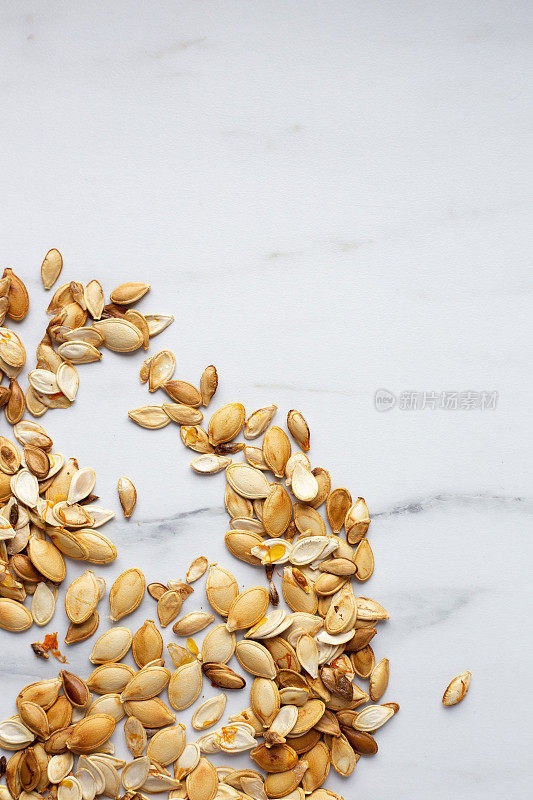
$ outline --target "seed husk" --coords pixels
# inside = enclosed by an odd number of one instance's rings
[[[211,417],[209,421],[208,431],[210,443],[214,446],[230,441],[236,437],[243,427],[245,419],[245,411],[244,406],[240,403],[230,403],[217,410]]]
[[[195,611],[186,615],[176,622],[173,627],[173,632],[179,636],[190,636],[202,630],[214,621],[215,619],[214,615],[199,611]]]
[[[267,648],[259,642],[251,640],[241,640],[236,646],[235,654],[241,666],[254,676],[272,679],[276,678],[277,669],[273,658]]]
[[[132,650],[132,654],[137,666],[141,669],[149,663],[157,659],[161,658],[163,650],[163,639],[153,620],[146,620],[140,629],[133,635]]]
[[[384,658],[376,664],[371,673],[369,683],[369,690],[370,698],[374,701],[380,700],[387,688],[389,677],[389,660]]]
[[[227,698],[223,692],[214,697],[210,698],[202,703],[195,711],[192,717],[191,724],[195,730],[204,730],[212,726],[218,722],[224,713]]]
[[[344,735],[355,752],[361,755],[373,755],[378,752],[378,747],[377,743],[371,734],[367,732],[359,731],[347,726],[341,725],[341,732]]]
[[[348,511],[352,504],[352,500],[351,495],[347,489],[343,488],[337,488],[330,492],[327,499],[326,506],[326,511],[329,522],[334,533],[338,534],[342,528]]]
[[[97,640],[94,645],[90,658],[91,663],[96,664],[114,663],[120,661],[128,652],[132,644],[133,634],[128,628],[120,626],[114,626],[103,633]]]
[[[117,694],[122,692],[135,674],[133,668],[125,664],[124,663],[105,663],[96,667],[88,678],[86,682],[89,689],[101,695],[110,694]]]
[[[452,680],[446,688],[443,695],[442,702],[444,706],[452,706],[462,701],[468,692],[471,678],[471,671],[465,671],[452,679]]]
[[[236,639],[235,634],[228,632],[226,626],[222,624],[211,628],[204,638],[201,652],[203,664],[210,662],[227,663],[234,654],[236,646]]]
[[[198,389],[188,382],[181,380],[172,380],[166,382],[162,387],[175,403],[182,404],[196,408],[200,406],[202,402],[202,398]]]
[[[156,391],[171,379],[175,369],[176,363],[174,354],[169,350],[162,350],[152,357],[150,364],[148,381],[150,392]]]
[[[157,605],[157,612],[159,621],[161,626],[165,627],[176,618],[180,611],[183,603],[183,597],[177,590],[167,590],[159,599]]]
[[[111,292],[110,296],[111,302],[121,305],[130,304],[136,302],[144,296],[150,290],[150,284],[139,282],[125,282],[117,287]]]
[[[181,425],[194,425],[201,422],[203,419],[203,415],[200,410],[180,403],[163,403],[162,408],[171,420]]]
[[[218,784],[218,776],[215,767],[204,757],[202,757],[195,768],[186,776],[186,787],[189,800],[213,800],[217,794]]]
[[[147,405],[128,412],[128,417],[141,427],[152,430],[162,428],[169,424],[171,420],[161,405]]]
[[[277,409],[277,405],[270,405],[255,411],[250,415],[246,421],[244,429],[244,437],[249,440],[256,438],[266,431]]]
[[[102,353],[92,344],[86,341],[80,340],[66,341],[58,347],[57,353],[63,358],[68,360],[73,364],[80,364],[91,363],[102,359]]]
[[[49,724],[47,715],[42,707],[33,702],[25,701],[18,704],[18,710],[21,722],[31,731],[37,736],[43,739],[47,738],[49,734]]]
[[[4,409],[6,420],[13,426],[22,420],[25,410],[25,396],[20,386],[15,378],[11,378],[9,384],[10,394],[9,399]]]
[[[257,565],[261,564],[261,560],[251,552],[254,548],[262,546],[263,540],[259,534],[246,530],[230,530],[225,537],[225,543],[229,551],[236,557],[245,562],[253,565]]]
[[[101,284],[96,280],[92,280],[86,285],[84,292],[84,297],[87,308],[92,317],[96,320],[100,319],[102,314],[105,303],[104,294]]]
[[[268,774],[265,780],[264,787],[265,792],[268,798],[276,799],[285,797],[296,789],[299,785],[308,767],[307,761],[301,760],[294,768],[281,773],[272,773]]]
[[[291,454],[291,446],[287,434],[280,428],[276,426],[271,426],[266,431],[263,439],[262,452],[264,460],[276,477],[280,478],[284,476],[286,464]]]
[[[179,759],[183,752],[186,744],[186,736],[185,727],[182,723],[174,726],[166,728],[155,733],[148,745],[147,754],[150,759],[163,767],[175,762]]]
[[[141,756],[145,749],[147,744],[147,737],[145,729],[139,720],[134,717],[128,717],[124,725],[124,732],[126,744],[131,753],[134,758],[137,758]]]
[[[171,706],[176,710],[182,711],[190,706],[198,697],[202,689],[202,669],[199,662],[196,660],[192,662],[184,664],[176,670],[172,674],[168,688],[168,695]]]
[[[306,452],[310,450],[310,434],[309,427],[301,412],[291,409],[287,415],[287,426],[291,434],[303,451]]]
[[[52,287],[59,277],[63,268],[63,259],[60,252],[53,247],[45,256],[41,268],[41,277],[43,281],[43,285],[46,290],[51,289]]]
[[[229,609],[226,627],[231,632],[251,627],[257,623],[265,614],[268,608],[269,602],[269,598],[267,589],[258,586],[249,588],[238,595],[233,601]]]
[[[365,500],[359,496],[352,506],[347,510],[345,521],[345,528],[348,542],[351,544],[356,544],[366,535],[370,522],[370,518],[367,506]]]
[[[85,681],[73,673],[63,670],[60,673],[63,690],[71,705],[77,708],[81,708],[86,706],[90,700],[90,693]]]
[[[141,570],[137,568],[133,568],[125,571],[116,579],[111,588],[109,597],[111,613],[111,619],[115,622],[134,611],[142,601],[145,591],[146,582],[143,574]]]
[[[7,312],[7,318],[17,321],[23,320],[29,310],[29,296],[24,282],[15,274],[11,268],[6,268],[2,276],[10,279],[9,289],[7,293],[9,301],[9,306]]]
[[[30,628],[33,623],[33,618],[29,610],[22,604],[12,599],[0,597],[0,628],[8,631],[17,632],[21,632]]]
[[[38,582],[35,592],[32,598],[31,613],[34,621],[37,625],[42,626],[48,624],[54,615],[56,602],[55,595],[49,586],[44,582]]]
[[[136,489],[133,483],[129,478],[122,476],[118,482],[118,490],[119,498],[123,512],[125,518],[130,518],[132,516],[137,500],[137,494]]]
[[[146,666],[135,675],[131,679],[121,694],[121,700],[124,702],[134,700],[139,701],[144,700],[148,700],[160,694],[170,681],[171,673],[164,666]]]
[[[225,664],[218,662],[204,662],[201,669],[214,686],[227,689],[239,689],[244,687],[246,683],[244,679]]]
[[[127,715],[137,717],[145,728],[152,728],[157,729],[167,726],[175,721],[175,716],[164,702],[158,696],[151,699],[142,701],[128,701],[124,703],[124,710]]]
[[[218,386],[218,376],[217,371],[214,365],[207,366],[202,374],[200,382],[200,391],[202,403],[203,406],[207,407],[215,393]]]
[[[38,480],[43,480],[47,476],[50,469],[50,460],[48,454],[40,448],[32,445],[26,445],[23,449],[24,457],[27,467]]]
[[[265,531],[272,537],[278,537],[283,535],[288,527],[292,517],[292,504],[289,495],[282,485],[278,484],[273,486],[271,491],[264,501],[262,519]]]
[[[308,467],[300,461],[297,461],[291,474],[291,487],[293,492],[297,499],[305,503],[309,503],[313,501],[317,495],[318,491],[318,482]]]
[[[209,443],[208,434],[200,425],[182,425],[180,428],[180,436],[184,445],[196,452],[203,453],[213,453],[213,446]]]
[[[79,625],[89,619],[95,611],[99,598],[99,587],[94,574],[91,570],[87,570],[78,578],[73,581],[67,590],[65,597],[65,610],[70,621],[75,624]]]
[[[103,745],[111,736],[114,731],[116,724],[115,718],[107,714],[94,714],[83,719],[75,725],[70,733],[67,743],[68,749],[77,754],[84,754],[93,752]]]

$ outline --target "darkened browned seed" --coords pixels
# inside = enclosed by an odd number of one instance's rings
[[[239,675],[226,665],[218,662],[207,662],[202,665],[202,670],[206,676],[211,682],[213,686],[228,689],[238,689],[243,688],[246,684],[245,679]]]
[[[36,656],[40,658],[48,660],[49,658],[49,652],[44,649],[42,645],[37,642],[30,644]]]
[[[355,752],[361,755],[374,755],[378,750],[378,746],[376,741],[369,733],[355,730],[356,729],[341,725],[341,731],[345,736]]]
[[[235,442],[231,442],[227,443],[223,443],[218,445],[214,448],[216,454],[223,455],[230,455],[239,452],[244,449],[245,445],[244,443]]]
[[[7,764],[7,760],[5,756],[1,756],[0,759],[0,778],[1,776],[2,778],[6,771]]]
[[[60,673],[60,677],[62,681],[65,694],[72,705],[78,707],[82,707],[86,705],[90,698],[90,692],[85,682],[75,674],[62,670]]]

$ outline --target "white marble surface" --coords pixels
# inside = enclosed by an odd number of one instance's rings
[[[141,310],[174,313],[177,322],[152,345],[175,350],[179,376],[196,382],[205,364],[215,363],[221,375],[217,403],[240,398],[249,410],[266,403],[302,409],[312,428],[312,460],[329,469],[335,482],[366,498],[374,520],[369,534],[378,566],[365,592],[384,603],[392,615],[375,640],[376,655],[392,659],[389,698],[399,700],[402,712],[379,734],[380,754],[361,761],[349,783],[330,775],[329,786],[349,798],[526,798],[530,757],[531,555],[530,426],[532,387],[523,345],[530,328],[530,196],[526,154],[532,5],[522,2],[295,2],[35,2],[4,0],[0,4],[2,232],[1,260],[24,276],[32,291],[32,310],[19,331],[31,352],[44,325],[45,294],[40,286],[39,265],[49,246],[63,252],[65,279],[100,279],[108,290],[125,279],[151,280],[152,290]],[[62,451],[97,469],[101,500],[117,509],[116,477],[130,474],[140,491],[135,517],[107,527],[121,548],[118,562],[100,572],[109,582],[128,566],[141,565],[150,580],[182,576],[190,560],[202,551],[237,570],[241,582],[254,581],[254,569],[235,563],[223,547],[222,476],[203,480],[191,473],[175,427],[149,433],[128,422],[126,411],[148,401],[136,375],[143,353],[122,357],[106,352],[102,363],[80,368],[82,387],[72,410],[47,414],[44,421]],[[374,410],[373,393],[382,387],[393,391],[491,390],[500,393],[496,410]],[[0,711],[12,715],[14,695],[23,683],[53,673],[58,665],[35,660],[29,648],[36,631],[17,637],[2,634]],[[470,695],[461,706],[445,711],[439,701],[449,678],[467,668],[473,673]],[[89,643],[68,651],[71,667],[87,674]],[[149,597],[128,623],[134,628],[156,611]],[[59,612],[50,629],[65,631],[65,617]],[[200,586],[188,609],[202,605]]]

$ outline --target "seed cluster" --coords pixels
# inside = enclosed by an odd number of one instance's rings
[[[247,415],[242,403],[230,403],[216,410],[203,428],[203,412],[215,395],[219,378],[213,364],[204,369],[199,386],[173,378],[177,362],[172,352],[164,349],[143,363],[139,377],[152,393],[162,388],[172,402],[144,406],[128,413],[139,426],[153,430],[176,422],[184,445],[197,453],[190,466],[204,476],[226,470],[224,503],[231,520],[224,541],[233,556],[264,571],[266,583],[240,591],[231,571],[201,555],[191,563],[184,580],[148,583],[141,569],[131,567],[118,576],[108,593],[111,627],[96,640],[89,660],[95,668],[86,680],[68,671],[25,687],[16,698],[17,715],[0,723],[0,746],[14,754],[0,760],[0,775],[5,772],[6,786],[0,786],[0,800],[94,800],[98,796],[143,800],[153,793],[168,792],[170,800],[343,800],[323,786],[331,767],[341,776],[351,776],[360,757],[377,753],[376,731],[400,710],[397,702],[380,702],[389,684],[389,660],[376,661],[371,643],[388,612],[376,601],[358,594],[355,587],[371,577],[375,563],[367,535],[371,519],[364,499],[332,485],[328,470],[310,464],[310,428],[299,410],[287,412],[287,431],[271,423],[278,408],[272,404]],[[85,287],[73,281],[57,289],[48,309],[53,316],[37,349],[37,368],[30,373],[26,400],[15,379],[26,360],[23,344],[13,331],[0,327],[0,368],[11,380],[0,396],[19,446],[1,436],[0,440],[0,627],[13,632],[48,623],[53,618],[59,586],[66,576],[65,556],[101,565],[116,559],[116,548],[98,529],[114,515],[96,503],[94,471],[51,451],[54,443],[40,424],[23,420],[25,407],[36,416],[72,404],[80,382],[74,365],[100,359],[102,345],[121,353],[149,346],[149,338],[167,327],[174,318],[143,314],[128,307],[149,291],[149,284],[129,282],[114,289],[106,306],[101,285],[93,280]],[[92,637],[99,627],[98,605],[106,595],[106,582],[89,569],[69,585],[64,598],[70,624],[64,641],[71,645]],[[0,318],[22,319],[28,310],[28,295],[22,281],[7,269],[0,281]],[[162,636],[156,622],[148,618],[135,633],[119,622],[139,606],[147,592],[154,599],[157,622],[185,641],[166,645],[174,669],[165,667]],[[199,704],[192,714],[191,727],[203,735],[191,742],[175,714],[191,707],[202,693],[205,678],[223,691]],[[207,755],[248,751],[257,769],[214,768]],[[249,683],[249,705],[221,726],[229,691],[240,691]],[[64,265],[59,251],[50,250],[41,269],[45,290],[55,283]],[[192,584],[205,577],[205,596],[214,613],[194,609],[180,616],[184,602],[195,593]],[[134,512],[137,494],[131,479],[119,478],[118,495],[126,519]],[[468,690],[470,672],[452,680],[442,699],[445,706],[459,702]],[[117,758],[110,739],[121,719],[132,761]],[[58,652],[56,637],[31,645],[39,657]],[[280,609],[280,595],[273,576],[282,568],[280,592],[287,607]],[[131,650],[137,670],[121,662]],[[207,629],[200,647],[192,637]],[[262,435],[261,447],[247,444]],[[369,680],[366,691],[355,680]],[[240,451],[245,462],[232,460]],[[32,595],[31,610],[23,604]],[[228,664],[235,655],[237,670]]]

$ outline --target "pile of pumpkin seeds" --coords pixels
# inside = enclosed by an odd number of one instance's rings
[[[76,396],[79,386],[79,375],[76,366],[101,360],[103,346],[116,352],[131,352],[141,348],[148,350],[150,338],[164,330],[174,321],[172,315],[144,314],[131,307],[149,291],[150,284],[129,281],[111,291],[110,302],[106,304],[103,288],[97,279],[90,281],[86,286],[75,280],[62,284],[54,293],[47,310],[51,318],[36,351],[36,366],[28,375],[28,388],[24,393],[17,380],[26,360],[25,347],[16,332],[4,326],[5,319],[19,321],[24,319],[29,309],[29,295],[24,282],[8,267],[0,280],[0,385],[4,374],[9,378],[9,386],[0,386],[0,406],[4,407],[6,420],[12,425],[22,420],[26,409],[35,417],[41,417],[49,409],[70,407]],[[40,270],[44,287],[47,291],[55,284],[63,268],[63,258],[57,249],[52,249],[46,255]]]
[[[200,556],[189,566],[185,580],[149,583],[139,568],[128,569],[117,578],[109,592],[110,619],[117,623],[137,608],[147,592],[155,600],[157,620],[185,642],[167,645],[174,670],[165,667],[162,636],[154,620],[148,618],[136,632],[115,623],[95,641],[90,658],[95,670],[85,679],[64,670],[55,678],[25,686],[16,700],[18,714],[0,724],[0,746],[14,753],[5,764],[6,787],[0,786],[0,800],[93,800],[97,796],[140,798],[168,790],[170,800],[271,800],[340,800],[338,795],[323,787],[331,767],[341,776],[351,776],[360,757],[377,753],[376,731],[400,710],[397,702],[380,702],[388,687],[389,663],[385,657],[377,663],[370,643],[388,612],[377,602],[353,590],[372,575],[375,561],[366,536],[371,521],[365,501],[341,487],[332,489],[329,473],[309,461],[310,431],[302,413],[292,409],[287,416],[287,428],[298,448],[294,453],[288,433],[271,422],[278,408],[272,404],[247,416],[240,402],[218,408],[204,429],[201,406],[207,407],[216,392],[219,377],[213,364],[204,370],[199,387],[174,377],[175,355],[165,349],[143,363],[140,376],[152,393],[162,388],[172,401],[131,410],[129,417],[146,429],[178,423],[183,443],[197,453],[190,466],[201,475],[227,470],[224,502],[231,519],[225,542],[234,557],[263,569],[267,583],[240,591],[231,571]],[[0,625],[9,630],[25,630],[33,621],[42,625],[51,620],[59,583],[65,578],[64,555],[103,564],[117,557],[113,545],[94,530],[114,515],[94,503],[94,472],[50,453],[52,443],[42,426],[17,419],[14,432],[24,451],[2,439],[0,473],[6,474],[0,530]],[[100,285],[94,280],[85,288],[71,281],[56,291],[48,311],[55,314],[38,349],[36,375],[31,373],[28,410],[70,405],[60,372],[68,372],[69,388],[77,384],[72,364],[94,359],[82,354],[105,344],[113,350],[135,350],[173,319],[144,316],[126,307],[147,292],[148,284],[123,284],[105,307]],[[98,605],[106,593],[105,581],[88,569],[66,590],[65,607],[70,623],[65,640],[70,645],[89,638],[98,630]],[[202,692],[204,677],[224,691],[197,706],[190,723],[200,736],[191,742],[174,714],[193,705]],[[193,610],[179,617],[184,602],[195,592],[192,584],[206,575],[205,595],[214,613]],[[255,768],[213,767],[209,754],[249,752]],[[240,691],[249,684],[249,700],[242,711],[215,729],[225,713],[227,691]],[[62,269],[59,251],[49,251],[42,266],[43,285],[49,289]],[[442,699],[446,706],[460,701],[468,689],[470,672],[452,680]],[[129,478],[121,477],[117,489],[125,517],[135,508],[136,490]],[[19,338],[11,332],[2,338],[1,363],[20,362]],[[118,759],[109,738],[123,718],[125,739],[133,760]],[[282,568],[281,593],[289,610],[282,609],[273,574]],[[216,623],[215,613],[223,619],[205,633],[200,648],[192,637]],[[263,436],[260,448],[235,439],[242,431],[247,441]],[[121,662],[131,649],[138,671]],[[33,594],[31,613],[23,604],[26,594]],[[84,328],[88,310],[94,323]],[[240,671],[228,665],[234,655]],[[230,458],[241,451],[245,462]],[[366,690],[355,679],[369,680]],[[160,696],[166,689],[168,705]]]

